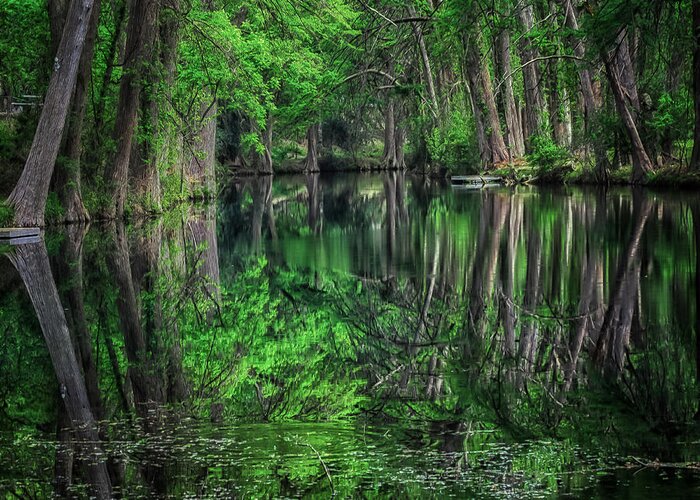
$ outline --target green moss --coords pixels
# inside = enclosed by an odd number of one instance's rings
[[[14,216],[14,212],[13,208],[3,201],[0,201],[0,227],[9,227],[12,223]]]

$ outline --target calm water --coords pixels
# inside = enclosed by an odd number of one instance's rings
[[[215,207],[192,208],[137,226],[97,225],[47,232],[43,243],[1,248],[0,268],[0,495],[7,497],[86,496],[161,497],[369,497],[684,498],[700,495],[700,435],[696,421],[700,404],[697,277],[700,203],[692,193],[548,188],[457,189],[438,182],[393,173],[248,180],[226,190]]]

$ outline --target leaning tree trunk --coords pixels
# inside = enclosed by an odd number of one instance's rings
[[[693,31],[694,44],[693,47],[693,87],[695,118],[694,143],[690,165],[691,169],[698,171],[700,168],[700,0],[694,0],[692,5]]]
[[[534,30],[534,10],[532,5],[526,5],[518,10],[518,16],[525,30],[525,35],[521,42],[521,56],[524,65],[522,69],[524,82],[525,114],[524,127],[526,135],[525,140],[527,148],[531,146],[529,142],[530,138],[543,132],[544,126],[544,102],[540,85],[540,68],[536,60],[539,56],[539,52],[527,36]]]
[[[320,140],[320,125],[316,122],[307,129],[307,155],[304,164],[304,173],[316,173],[320,171],[318,157],[318,147]]]
[[[50,183],[70,105],[71,97],[76,83],[79,65],[95,0],[73,0],[69,9],[63,35],[56,54],[53,73],[48,87],[41,114],[29,154],[20,178],[7,200],[14,208],[15,223],[19,226],[44,226],[44,212]]]
[[[653,165],[647,154],[639,133],[635,119],[629,108],[625,90],[620,80],[620,76],[616,61],[607,53],[603,53],[602,57],[604,61],[607,75],[613,94],[617,110],[622,120],[624,128],[632,147],[632,155],[633,167],[632,182],[636,184],[644,182],[648,174],[653,171]]]
[[[115,157],[108,165],[105,176],[110,189],[109,205],[103,208],[101,215],[105,218],[123,217],[128,185],[129,162],[131,154],[133,137],[136,129],[142,84],[140,80],[140,74],[144,69],[146,58],[152,56],[145,51],[150,45],[155,33],[158,4],[149,0],[132,0],[130,6],[125,53],[124,73],[121,78],[114,133],[114,138],[117,148]]]
[[[518,111],[515,101],[511,71],[510,38],[510,33],[504,29],[498,35],[496,40],[498,59],[498,64],[503,81],[501,90],[503,110],[506,124],[506,141],[511,155],[515,157],[522,157],[525,153],[525,149],[523,139],[523,134]]]
[[[69,222],[80,222],[89,220],[89,216],[83,203],[81,189],[81,173],[82,133],[88,93],[88,87],[91,78],[93,58],[100,12],[100,2],[97,2],[92,11],[89,27],[79,65],[75,89],[73,96],[69,121],[63,152],[66,161],[58,165],[55,175],[55,188],[59,195],[64,211],[64,221]]]
[[[16,246],[9,257],[19,274],[33,303],[53,366],[67,414],[76,437],[76,443],[81,449],[92,494],[98,498],[111,498],[111,484],[103,452],[100,448],[96,422],[94,418],[81,370],[76,358],[65,315],[51,271],[45,245],[41,242]]]

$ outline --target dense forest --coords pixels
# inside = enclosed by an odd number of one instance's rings
[[[4,0],[0,6],[0,148],[1,224],[38,227],[50,222],[110,219],[158,213],[182,200],[212,198],[232,176],[327,170],[409,169],[428,176],[494,170],[508,177],[557,181],[648,183],[654,181],[693,182],[700,167],[700,7],[698,0],[650,1],[502,0],[423,0],[414,2],[354,0],[253,1],[183,0]]]

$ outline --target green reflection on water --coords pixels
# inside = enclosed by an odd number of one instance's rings
[[[109,226],[52,235],[49,259],[76,355],[74,364],[42,337],[36,314],[58,318],[52,312],[33,307],[22,288],[32,286],[32,268],[19,275],[3,260],[0,306],[4,337],[0,345],[0,377],[3,389],[0,491],[43,496],[62,484],[67,492],[93,492],[95,478],[86,473],[80,434],[55,431],[71,426],[65,412],[78,396],[63,390],[57,362],[74,366],[97,429],[112,491],[134,496],[329,496],[409,497],[438,496],[562,496],[654,495],[662,485],[681,496],[696,492],[698,451],[694,418],[698,409],[696,253],[698,203],[691,197],[670,193],[519,188],[467,192],[397,173],[378,176],[341,176],[250,180],[232,187],[218,206],[126,229]],[[57,472],[71,459],[70,480]],[[44,286],[32,289],[41,298],[51,292]],[[639,465],[659,459],[666,467]]]

